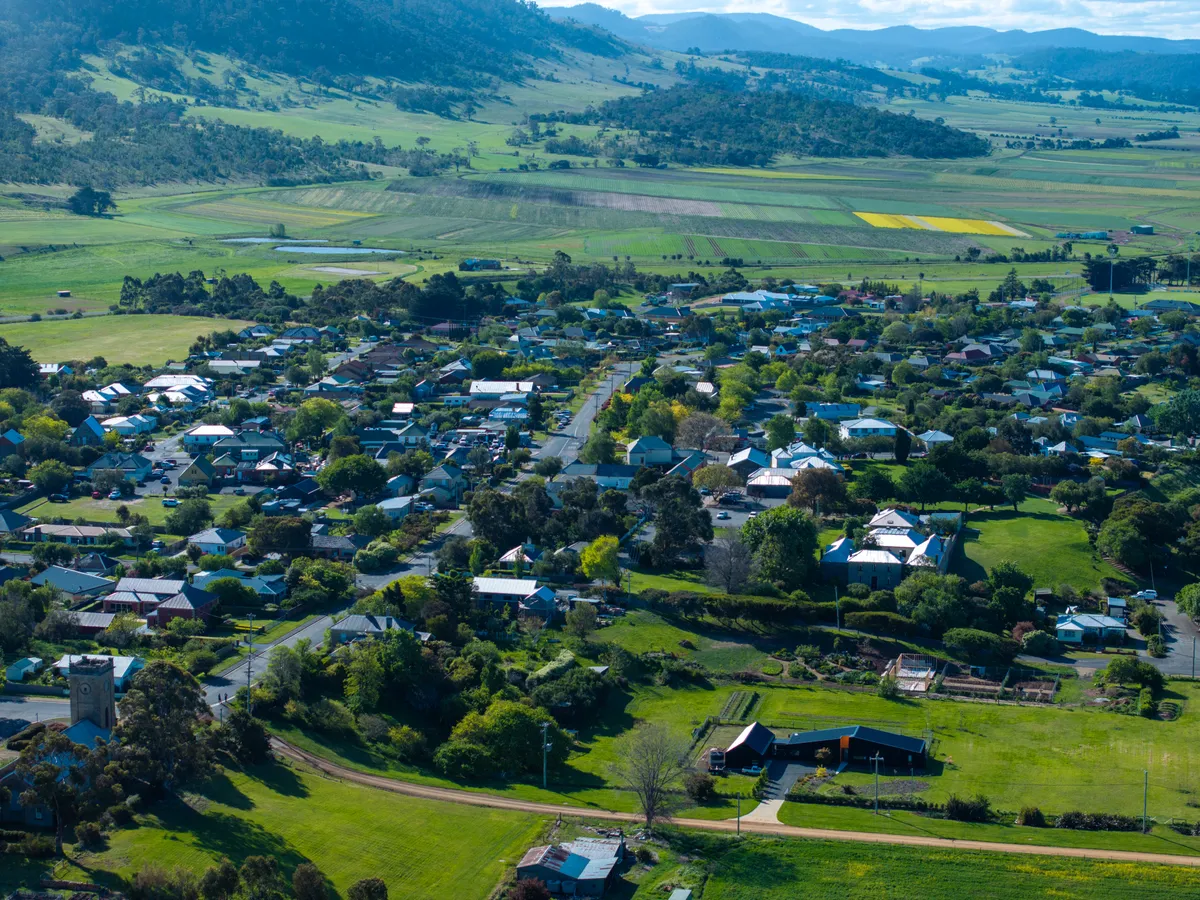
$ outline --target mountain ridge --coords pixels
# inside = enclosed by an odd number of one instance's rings
[[[1128,51],[1165,54],[1200,53],[1200,39],[1174,40],[1149,36],[1103,35],[1077,28],[1061,28],[1038,31],[1012,30],[1004,31],[978,26],[952,26],[930,29],[904,25],[873,29],[821,29],[797,20],[766,13],[671,13],[630,17],[592,2],[569,6],[542,6],[550,17],[604,28],[620,38],[652,47],[683,52],[695,47],[705,52],[767,50],[828,58],[841,58],[857,62],[907,66],[924,57],[939,55],[1017,55],[1045,49],[1074,48],[1115,52]],[[788,46],[790,40],[821,40],[813,46]]]

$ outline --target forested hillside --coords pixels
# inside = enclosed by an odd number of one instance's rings
[[[925,158],[955,158],[987,155],[990,144],[974,135],[941,124],[817,97],[800,91],[764,90],[738,92],[707,84],[690,84],[607,102],[594,112],[566,119],[607,125],[645,133],[639,148],[643,155],[657,155],[683,164],[764,165],[780,153],[832,157],[878,157],[901,155]]]
[[[1200,106],[1200,54],[1178,55],[1161,55],[1131,52],[1110,53],[1084,49],[1053,49],[1026,54],[1017,59],[1015,65],[1028,71],[1070,79],[1074,87],[1092,91],[1109,90],[1127,90],[1140,98]]]
[[[60,53],[96,52],[105,40],[134,44],[163,43],[234,55],[266,69],[318,78],[323,72],[391,77],[428,83],[480,85],[492,76],[509,79],[529,73],[529,58],[555,56],[560,44],[603,55],[618,52],[613,37],[593,29],[553,21],[533,5],[513,0],[319,0],[9,0],[0,0],[0,20],[11,23],[6,40],[52,48]]]

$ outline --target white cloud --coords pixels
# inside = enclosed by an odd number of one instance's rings
[[[1001,30],[1022,29],[1031,31],[1075,27],[1103,34],[1149,35],[1170,38],[1200,38],[1200,17],[1197,13],[1197,0],[822,0],[639,0],[597,0],[600,4],[632,16],[656,13],[701,12],[746,12],[769,13],[796,19],[821,28],[874,28],[895,25],[913,25],[922,29],[949,26],[982,26]],[[542,0],[547,5],[567,4],[573,0]]]

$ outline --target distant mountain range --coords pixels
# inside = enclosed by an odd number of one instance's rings
[[[1200,53],[1200,40],[1172,40],[1151,37],[1101,35],[1075,28],[1030,32],[1019,30],[1001,31],[980,27],[946,27],[926,30],[904,25],[874,30],[841,29],[826,31],[799,21],[769,14],[741,13],[718,14],[698,13],[655,14],[631,17],[591,2],[574,6],[544,6],[545,11],[556,19],[573,19],[582,24],[598,26],[623,39],[643,45],[682,52],[695,47],[705,52],[766,50],[827,58],[840,58],[862,63],[907,66],[930,57],[959,57],[997,54],[1012,56],[1053,48],[1077,48],[1109,52],[1124,51],[1177,54]]]

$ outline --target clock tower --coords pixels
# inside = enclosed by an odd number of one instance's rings
[[[90,721],[99,728],[109,730],[115,727],[117,719],[116,712],[113,664],[111,659],[82,657],[70,661],[69,677],[71,721],[73,725],[85,719]]]

